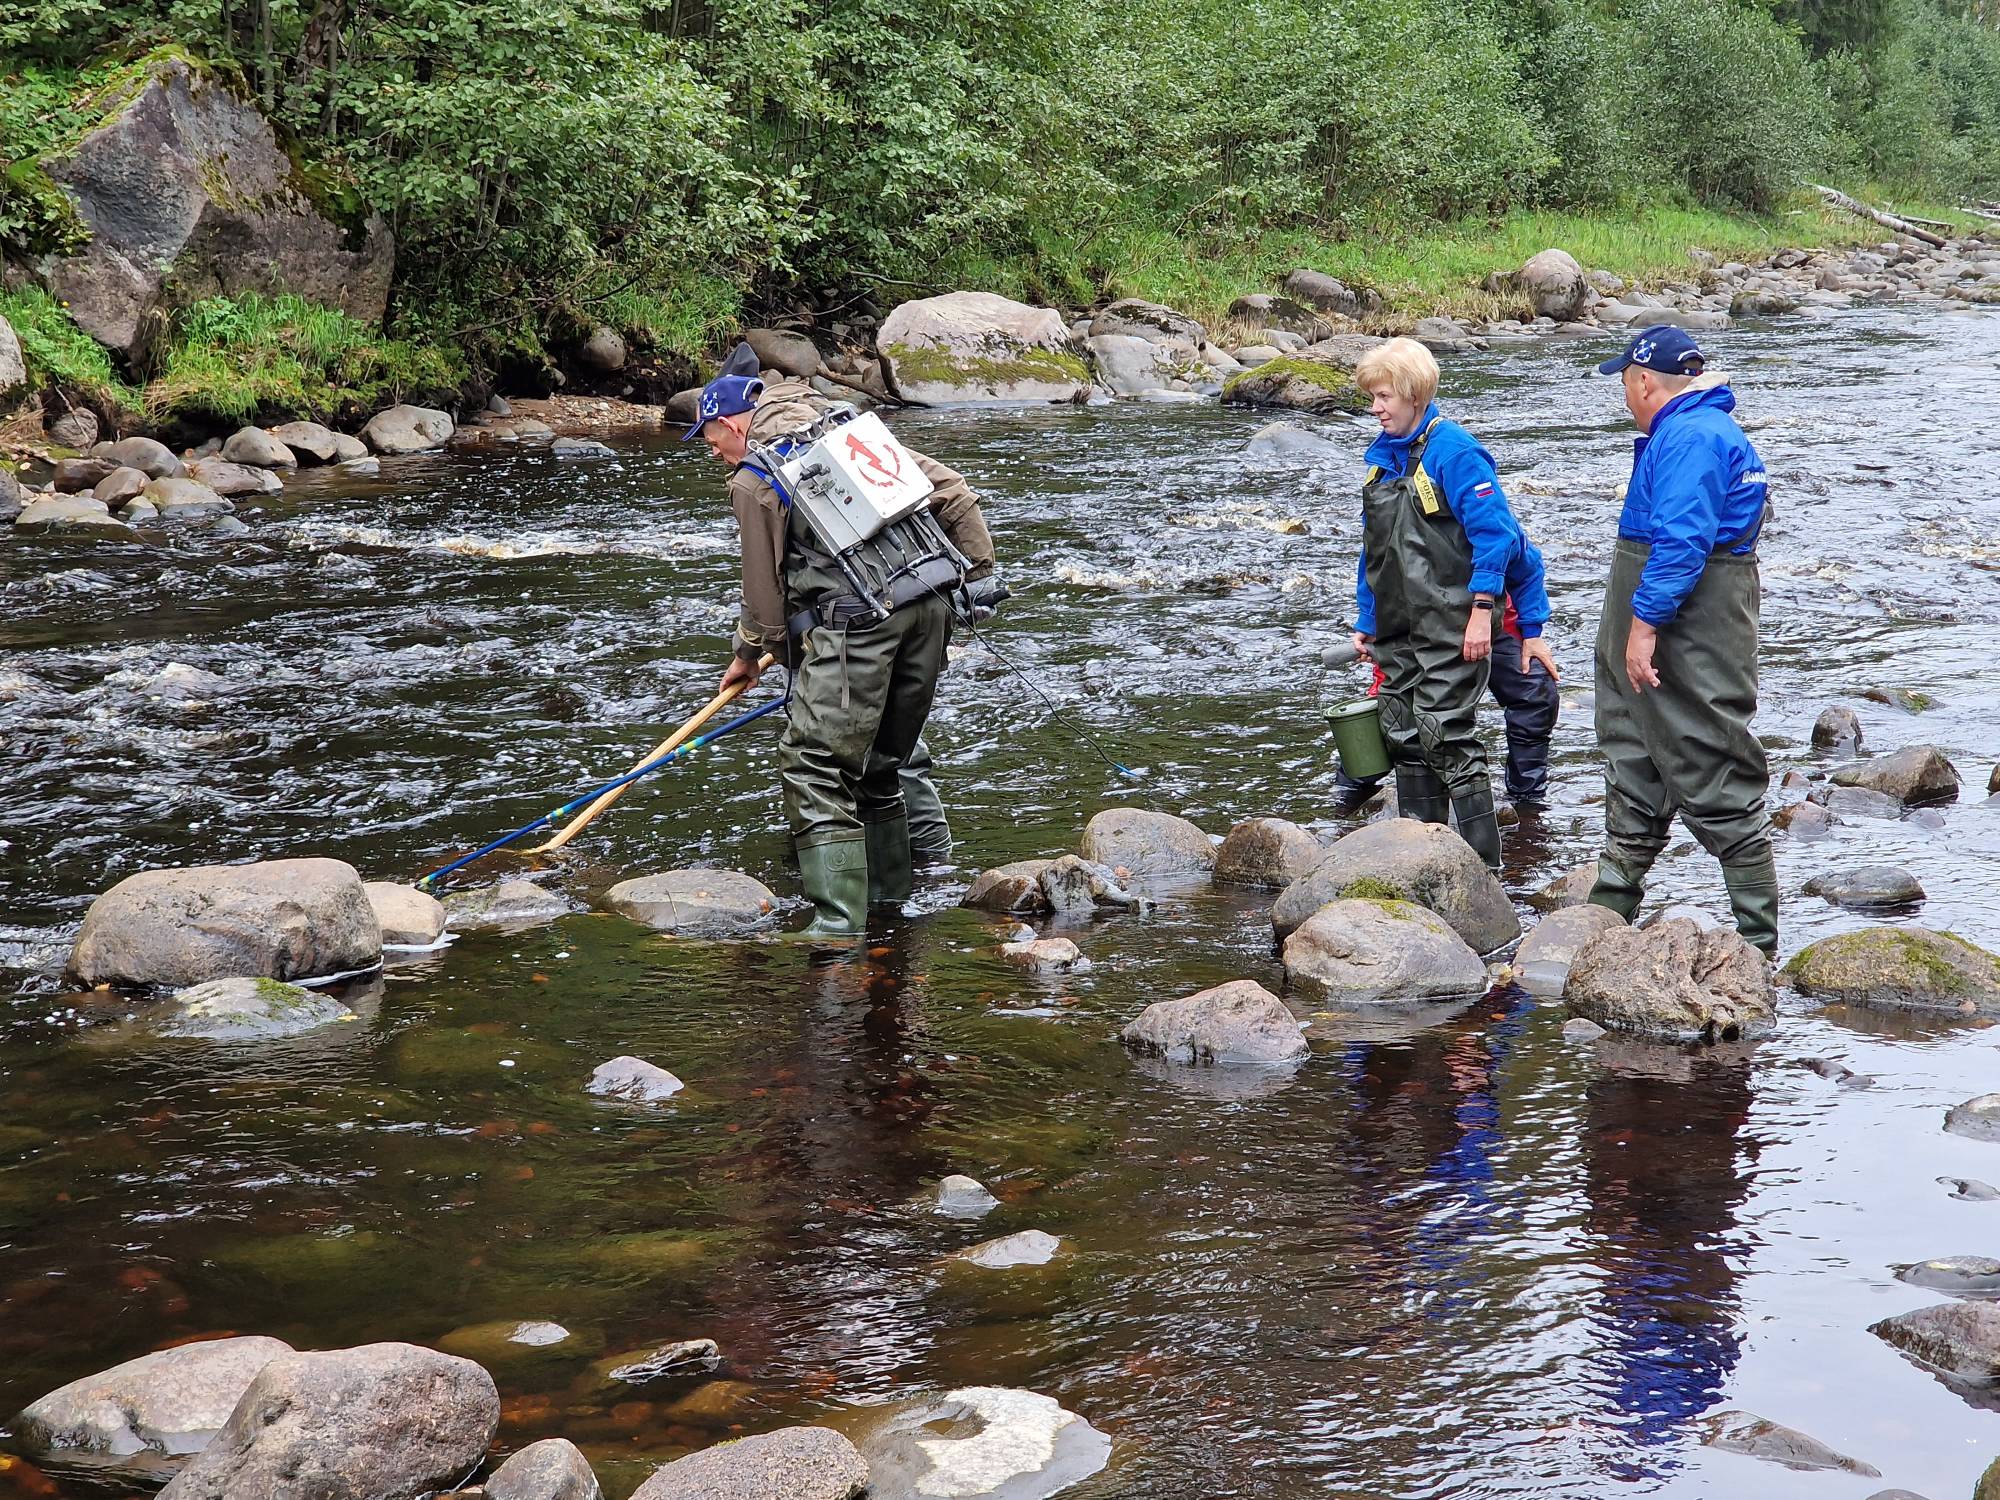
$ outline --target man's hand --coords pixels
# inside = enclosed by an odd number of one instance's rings
[[[726,692],[739,686],[745,689],[755,686],[761,675],[761,667],[757,662],[745,660],[742,656],[733,656],[721,680],[719,691]]]
[[[1641,693],[1648,687],[1658,688],[1661,679],[1653,663],[1657,634],[1655,627],[1635,617],[1631,623],[1625,655],[1625,668],[1628,682],[1635,693]]]
[[[1545,637],[1524,638],[1521,644],[1521,666],[1524,674],[1532,672],[1532,663],[1539,663],[1552,680],[1560,683],[1561,675]]]
[[[1357,631],[1353,633],[1352,640],[1358,660],[1374,663],[1375,659],[1372,649],[1374,638],[1372,634]]]
[[[1492,649],[1493,609],[1486,605],[1474,605],[1464,635],[1462,650],[1463,660],[1474,662],[1488,658]]]

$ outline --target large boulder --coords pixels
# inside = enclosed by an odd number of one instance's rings
[[[411,1500],[425,1492],[450,1489],[482,1459],[498,1427],[499,1399],[491,1375],[472,1362],[406,1343],[378,1343],[343,1351],[279,1354],[261,1369],[218,1434],[162,1492],[162,1500],[239,1500],[248,1496],[321,1496],[349,1500]]]
[[[1915,745],[1837,769],[1830,778],[1836,786],[1858,788],[1888,796],[1907,806],[1957,800],[1961,777],[1949,759],[1935,746]]]
[[[768,328],[753,328],[744,331],[743,337],[755,353],[761,366],[798,379],[808,379],[823,372],[824,362],[817,347],[809,337],[798,332]]]
[[[1562,996],[1570,1012],[1610,1029],[1654,1039],[1680,1042],[1749,1039],[1770,1033],[1775,1023],[1775,1004],[1765,958],[1734,930],[1706,930],[1686,918],[1672,918],[1644,928],[1614,927],[1588,942],[1573,960]]]
[[[455,429],[450,414],[439,410],[400,403],[374,415],[364,427],[361,436],[374,453],[386,455],[398,455],[428,451],[442,447],[451,437]]]
[[[1209,872],[1215,863],[1215,846],[1206,833],[1187,819],[1164,813],[1127,807],[1106,809],[1089,819],[1078,848],[1081,858],[1135,875],[1166,875]]]
[[[2000,1303],[1956,1301],[1928,1306],[1878,1321],[1868,1330],[1906,1354],[1956,1380],[1982,1386],[2000,1384]]]
[[[891,391],[905,400],[923,403],[987,403],[1083,399],[1091,384],[1089,367],[1058,312],[982,292],[956,292],[903,303],[892,310],[877,332],[877,346]]]
[[[1111,1439],[1051,1398],[1031,1391],[992,1387],[969,1387],[879,1410],[857,1436],[870,1473],[869,1500],[971,1500],[975,1497],[1046,1497],[1056,1495],[1102,1469],[1111,1457]],[[633,1500],[662,1500],[643,1491]]]
[[[1288,1063],[1303,1059],[1309,1050],[1294,1016],[1278,998],[1253,981],[1237,980],[1179,999],[1151,1003],[1119,1033],[1127,1047],[1188,1064]]]
[[[1604,931],[1621,924],[1622,919],[1608,908],[1585,904],[1556,909],[1547,915],[1525,936],[1514,956],[1514,965],[1521,971],[1523,987],[1535,994],[1560,995],[1573,963],[1584,947]]]
[[[106,461],[116,467],[135,468],[146,474],[149,479],[177,477],[186,473],[183,463],[168,447],[154,439],[135,436],[97,443],[90,451],[90,457]]]
[[[1310,349],[1292,354],[1284,354],[1229,376],[1223,385],[1222,400],[1228,404],[1319,413],[1361,413],[1369,408],[1370,398],[1355,383],[1350,362],[1325,356]]]
[[[1278,818],[1253,818],[1233,826],[1216,852],[1212,878],[1219,884],[1238,884],[1281,889],[1310,871],[1324,856],[1327,848],[1312,833],[1296,824]]]
[[[1307,268],[1299,268],[1290,273],[1281,285],[1284,293],[1296,302],[1309,306],[1320,312],[1340,317],[1352,318],[1362,311],[1362,297],[1335,277]]]
[[[1112,303],[1092,318],[1088,331],[1091,338],[1120,336],[1135,338],[1152,344],[1176,347],[1190,355],[1197,354],[1207,343],[1205,328],[1196,319],[1160,304],[1136,298],[1128,298]]]
[[[1591,290],[1582,267],[1568,252],[1560,249],[1548,249],[1533,255],[1517,271],[1489,278],[1489,289],[1525,297],[1537,316],[1570,323],[1580,317],[1588,304]]]
[[[63,1386],[28,1405],[8,1423],[16,1442],[30,1454],[88,1455],[110,1461],[137,1460],[125,1466],[140,1468],[161,1458],[198,1453],[225,1424],[246,1389],[271,1359],[292,1353],[291,1346],[273,1337],[245,1336],[189,1344],[144,1355]]]
[[[290,449],[270,431],[260,427],[246,426],[233,432],[220,449],[220,458],[232,463],[263,468],[296,468],[297,459]]]
[[[1488,986],[1488,975],[1478,955],[1441,915],[1413,902],[1391,899],[1338,899],[1327,902],[1287,936],[1282,949],[1287,983],[1329,1005],[1420,1004],[1476,996]]]
[[[722,1444],[697,1452],[658,1469],[633,1493],[632,1500],[851,1500],[869,1490],[870,1468],[847,1438],[827,1427],[795,1426]]]
[[[508,1458],[484,1483],[485,1500],[600,1500],[601,1490],[587,1459],[575,1445],[564,1438],[548,1438],[529,1444]]]
[[[1954,1014],[1976,1013],[2000,1016],[2000,958],[1952,934],[1918,927],[1880,926],[1843,933],[1815,942],[1794,956],[1783,971],[1795,988],[1806,995],[1858,1004]]]
[[[42,161],[48,176],[70,196],[91,237],[79,252],[47,263],[42,277],[81,328],[128,360],[139,353],[158,314],[171,304],[214,295],[294,293],[313,303],[340,308],[365,324],[378,325],[385,311],[393,266],[393,241],[381,218],[336,224],[311,200],[300,169],[241,86],[177,53],[150,61],[145,80],[74,146]]]
[[[1489,953],[1520,936],[1520,920],[1498,879],[1457,833],[1446,827],[1399,817],[1366,826],[1338,839],[1319,863],[1281,892],[1271,911],[1276,934],[1282,939],[1329,902],[1344,897],[1372,897],[1412,901],[1439,913],[1477,953]]]
[[[622,881],[611,887],[602,898],[606,908],[660,931],[684,934],[717,934],[747,931],[764,923],[775,909],[778,898],[766,887],[748,875],[729,870],[684,869]]]
[[[1187,388],[1213,379],[1206,364],[1194,353],[1172,343],[1154,342],[1129,334],[1093,334],[1085,341],[1099,384],[1117,396],[1140,397],[1155,391]]]
[[[320,857],[224,866],[201,866],[148,871],[124,879],[90,905],[69,961],[69,972],[86,985],[104,984],[189,986],[213,979],[255,977],[293,980],[368,969],[381,961],[381,931],[358,874],[346,863]]]

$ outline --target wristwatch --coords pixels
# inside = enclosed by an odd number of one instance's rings
[[[1482,595],[1475,595],[1473,601],[1474,607],[1478,608],[1493,609],[1497,608],[1497,602],[1493,597]]]

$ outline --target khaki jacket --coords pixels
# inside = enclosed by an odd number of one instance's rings
[[[736,655],[752,662],[768,651],[781,663],[790,663],[787,623],[790,615],[816,600],[812,597],[791,598],[785,582],[789,514],[770,485],[756,472],[739,466],[728,480],[727,491],[740,534],[742,557],[742,596],[735,642]],[[910,453],[934,487],[930,504],[947,536],[972,565],[971,577],[983,577],[994,564],[993,545],[974,493],[960,473],[910,448]],[[767,386],[753,413],[749,434],[752,444],[764,443],[811,423],[828,405],[806,382],[785,379]]]

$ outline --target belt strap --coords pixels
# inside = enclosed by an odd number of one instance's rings
[[[845,630],[858,623],[874,624],[884,617],[873,603],[854,595],[833,595],[793,614],[788,621],[788,629],[794,639],[822,626]],[[957,586],[963,581],[958,568],[950,558],[927,558],[912,570],[893,579],[885,595],[889,613]]]

